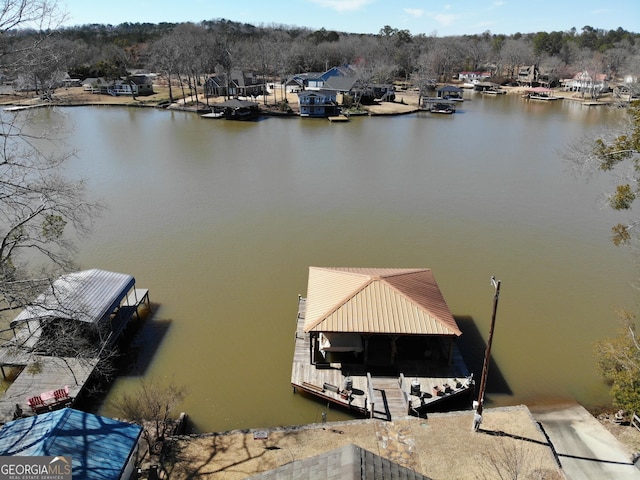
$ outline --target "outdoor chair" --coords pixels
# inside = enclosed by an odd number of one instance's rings
[[[45,406],[44,402],[40,395],[39,395],[32,397],[28,398],[28,403],[31,409],[35,412],[40,409],[44,408]]]
[[[56,401],[61,401],[66,399],[70,396],[68,395],[69,391],[68,387],[66,385],[66,387],[59,389],[55,390],[54,393],[54,397]]]

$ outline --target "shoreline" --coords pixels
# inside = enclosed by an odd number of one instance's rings
[[[429,414],[427,418],[405,417],[389,422],[376,419],[360,419],[293,426],[247,429],[174,436],[167,440],[170,461],[162,465],[172,479],[187,479],[199,474],[209,478],[236,480],[277,468],[291,468],[293,462],[319,464],[314,457],[351,444],[433,479],[477,479],[479,473],[495,474],[495,464],[486,463],[486,457],[498,459],[518,450],[521,472],[544,472],[544,478],[555,480],[564,478],[566,458],[557,452],[564,453],[564,435],[551,427],[550,418],[570,412],[581,417],[582,421],[567,427],[575,435],[594,439],[617,453],[620,459],[619,463],[635,469],[632,462],[638,448],[579,404],[574,402],[563,402],[537,410],[521,405],[485,409],[482,424],[478,432],[472,431],[473,410]],[[590,454],[605,463],[611,451],[599,447]],[[640,434],[635,428],[616,425],[638,441]],[[270,474],[269,478],[280,478]]]
[[[6,110],[13,111],[47,107],[111,106],[121,106],[141,108],[156,108],[197,113],[202,107],[206,108],[210,105],[225,101],[225,97],[214,97],[207,100],[199,93],[197,99],[193,96],[179,99],[175,99],[173,103],[169,104],[168,87],[154,86],[156,93],[148,96],[138,96],[135,100],[128,96],[110,96],[85,92],[82,87],[70,87],[55,93],[53,102],[43,102],[38,96],[26,97],[18,95],[6,95],[0,96],[0,103]],[[399,101],[380,103],[362,106],[366,116],[386,116],[403,115],[420,112],[418,91],[399,91],[395,93]],[[296,93],[275,92],[267,97],[266,101],[274,101],[279,98],[285,98],[293,113],[287,114],[277,110],[277,105],[265,102],[265,98],[261,97],[254,99],[261,109],[261,114],[265,116],[284,117],[299,117]],[[554,96],[574,102],[579,102],[587,106],[605,106],[616,102],[609,93],[596,100],[592,100],[575,92],[570,92],[557,89],[552,92]],[[526,91],[527,87],[503,87],[507,95],[523,95]]]

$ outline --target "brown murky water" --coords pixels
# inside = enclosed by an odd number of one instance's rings
[[[609,401],[606,389],[594,371],[592,342],[616,331],[611,305],[633,307],[634,295],[629,285],[636,275],[629,252],[612,247],[607,236],[619,217],[602,207],[602,193],[610,186],[603,177],[588,182],[572,177],[557,152],[570,140],[607,123],[617,114],[572,103],[528,104],[518,97],[476,98],[463,104],[454,116],[436,117],[421,114],[389,118],[359,118],[337,125],[321,120],[271,118],[251,123],[205,120],[193,114],[144,109],[86,107],[38,113],[48,121],[74,127],[69,143],[80,150],[71,168],[88,178],[92,193],[110,206],[105,216],[97,221],[94,236],[80,244],[82,265],[134,274],[140,287],[149,288],[156,312],[132,343],[130,373],[117,381],[111,395],[135,387],[141,376],[156,377],[188,385],[190,393],[184,407],[198,431],[206,431],[319,422],[326,406],[292,392],[289,382],[298,294],[306,294],[307,266],[431,267],[464,333],[462,340],[472,370],[479,372],[491,311],[493,290],[488,279],[494,274],[502,283],[488,390],[489,405],[537,403],[572,397],[589,406]],[[329,421],[347,417],[344,413],[328,410]]]

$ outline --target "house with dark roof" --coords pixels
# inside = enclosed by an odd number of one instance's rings
[[[246,97],[262,95],[264,92],[264,83],[252,73],[239,70],[233,70],[228,79],[226,74],[222,74],[210,77],[205,81],[204,88],[205,95],[208,97],[227,96],[232,97]]]
[[[334,91],[341,94],[350,94],[354,88],[358,83],[357,78],[350,76],[333,76],[327,80],[324,84],[324,90]]]
[[[19,456],[30,457],[37,456],[70,457],[72,465],[72,478],[87,480],[128,480],[134,477],[134,473],[142,430],[140,426],[68,408],[8,422],[0,430],[0,456]]]
[[[366,480],[373,479],[396,480],[431,480],[425,476],[374,453],[353,444],[351,444],[312,457],[296,460],[277,468],[247,478],[254,480],[314,479],[312,478],[327,480]]]
[[[329,84],[337,85],[334,79],[342,77],[349,77],[355,79],[355,70],[348,66],[337,66],[329,69],[324,72],[308,72],[295,74],[288,78],[284,83],[286,89],[291,92],[295,92],[306,89],[313,90],[319,90],[332,89]]]

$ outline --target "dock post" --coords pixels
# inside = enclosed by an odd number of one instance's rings
[[[479,391],[478,399],[475,406],[476,410],[473,422],[473,431],[478,431],[482,422],[483,405],[490,356],[495,325],[501,282],[492,276],[491,281],[495,289],[493,300],[493,309],[491,323],[484,360],[481,381]]]

